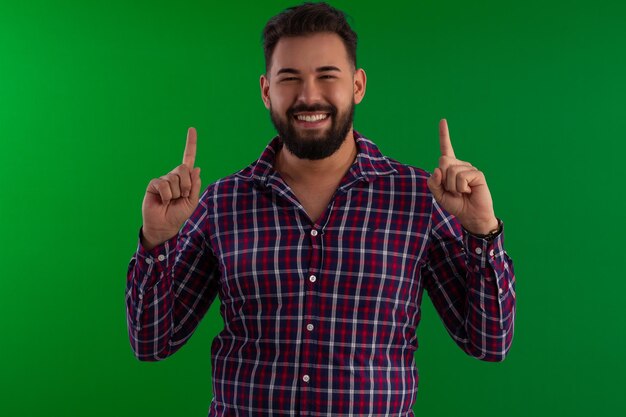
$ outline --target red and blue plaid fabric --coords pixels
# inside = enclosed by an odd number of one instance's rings
[[[213,397],[208,416],[411,416],[419,382],[414,357],[418,344],[416,330],[420,320],[423,289],[427,291],[452,338],[467,354],[486,361],[503,361],[512,341],[515,305],[513,264],[504,250],[502,233],[491,242],[466,233],[455,218],[444,211],[434,200],[426,184],[429,173],[384,157],[373,143],[355,132],[358,154],[324,214],[314,224],[287,185],[273,169],[274,157],[282,145],[277,137],[267,146],[260,159],[244,170],[210,185],[201,196],[199,205],[177,236],[150,251],[139,246],[129,265],[126,298],[128,328],[132,347],[138,359],[156,362],[174,353],[187,341],[218,294],[225,326],[211,346]]]

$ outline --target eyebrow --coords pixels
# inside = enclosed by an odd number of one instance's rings
[[[324,66],[316,68],[316,72],[323,72],[334,71],[341,72],[341,71],[338,67],[332,66]],[[276,75],[279,75],[284,73],[291,74],[298,74],[302,73],[298,70],[293,68],[286,67],[288,68],[282,68],[278,71]]]

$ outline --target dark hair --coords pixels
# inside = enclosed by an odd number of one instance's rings
[[[288,8],[268,21],[263,31],[263,42],[266,67],[266,72],[269,68],[273,52],[280,38],[300,36],[323,32],[331,32],[340,36],[344,44],[349,58],[356,69],[357,35],[349,25],[343,12],[323,2],[317,3],[306,2],[301,5]]]

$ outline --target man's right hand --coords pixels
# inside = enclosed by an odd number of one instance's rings
[[[149,250],[175,236],[197,206],[201,187],[200,168],[194,168],[197,140],[196,129],[192,127],[188,129],[186,145],[183,158],[183,163],[167,174],[159,178],[152,179],[148,185],[142,206],[143,223],[141,240],[145,249]]]

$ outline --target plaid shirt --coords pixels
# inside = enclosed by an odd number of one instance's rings
[[[503,361],[512,341],[515,305],[513,264],[504,249],[502,233],[491,242],[466,233],[455,218],[445,212],[434,200],[426,184],[428,172],[385,158],[373,143],[355,132],[358,154],[326,210],[314,224],[290,189],[273,168],[274,157],[282,145],[276,137],[253,165],[206,188],[198,207],[177,236],[150,251],[139,246],[129,265],[126,296],[128,328],[132,347],[138,359],[156,362],[174,353],[186,342],[218,294],[225,326],[211,346],[213,393],[209,416],[338,416],[382,415],[411,416],[417,392],[418,375],[414,360],[417,344],[416,329],[420,320],[423,289],[427,291],[452,338],[467,354],[486,361]]]

